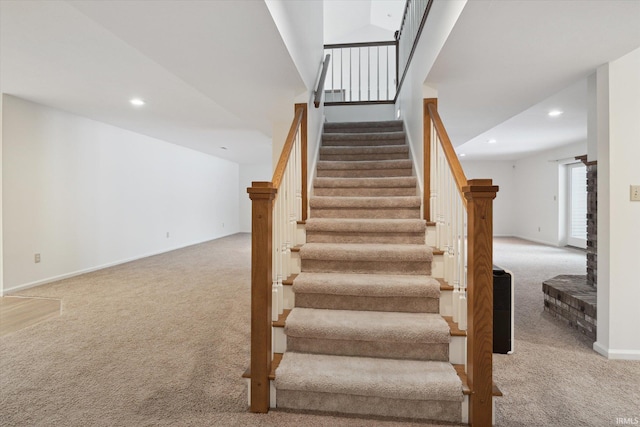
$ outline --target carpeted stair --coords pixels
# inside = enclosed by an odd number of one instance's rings
[[[432,250],[425,242],[425,221],[420,219],[420,204],[402,121],[385,122],[329,123],[325,125],[313,196],[309,201],[311,213],[306,223],[307,242],[300,248],[301,272],[293,282],[295,305],[285,320],[287,349],[276,371],[276,390],[277,408],[335,412],[350,414],[411,418],[449,422],[461,422],[462,384],[449,360],[450,331],[447,322],[438,314],[440,283],[431,276]]]

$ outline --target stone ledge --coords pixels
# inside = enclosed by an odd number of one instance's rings
[[[596,294],[596,288],[586,284],[586,275],[560,275],[543,282],[544,302],[544,309],[555,317],[562,319],[570,326],[580,331],[594,340],[596,339],[597,315],[596,303],[597,299]]]

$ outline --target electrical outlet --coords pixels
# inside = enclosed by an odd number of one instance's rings
[[[34,257],[34,262],[36,263],[40,263],[41,261],[41,257],[40,253],[36,253]]]
[[[630,196],[630,200],[633,201],[640,201],[640,185],[631,185],[630,188],[630,192],[631,192]]]

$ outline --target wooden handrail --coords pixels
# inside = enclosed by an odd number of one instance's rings
[[[303,119],[305,112],[303,107],[296,107],[294,119],[283,147],[271,181],[274,188],[279,188],[283,178],[287,163],[289,159],[295,140],[298,129]]]
[[[331,55],[326,53],[325,59],[323,63],[322,69],[315,94],[314,99],[314,104],[315,108],[319,108],[324,90],[325,81],[327,73]]]
[[[492,394],[493,385],[492,374],[493,334],[493,240],[493,215],[492,204],[498,190],[490,179],[474,180],[467,180],[463,170],[437,110],[437,99],[431,98],[423,100],[424,124],[424,187],[425,194],[430,191],[431,169],[431,148],[432,126],[445,157],[459,193],[462,196],[467,215],[466,239],[467,243],[467,285],[466,289],[467,313],[467,380],[471,391],[469,403],[469,423],[473,426],[492,426],[493,409]],[[430,220],[429,205],[425,202],[425,219]]]
[[[435,98],[424,99],[424,104],[426,107],[429,118],[433,123],[447,160],[450,167],[460,195],[463,196],[463,189],[467,184],[467,179],[447,132],[444,126],[437,110],[437,99]]]

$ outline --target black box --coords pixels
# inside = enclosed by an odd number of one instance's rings
[[[494,291],[493,302],[494,306],[493,327],[493,353],[509,354],[513,352],[513,277],[511,273],[494,265],[493,268],[493,281]]]

